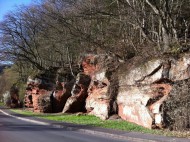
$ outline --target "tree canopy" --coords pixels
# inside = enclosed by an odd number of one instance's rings
[[[10,60],[16,64],[20,72],[23,72],[23,70],[32,69],[44,70],[50,67],[64,67],[69,65],[72,69],[73,64],[77,62],[82,54],[87,53],[91,53],[102,54],[100,53],[115,54],[125,60],[129,59],[137,55],[154,54],[162,53],[172,51],[184,50],[189,48],[190,29],[190,2],[187,0],[125,0],[41,0],[43,1],[30,6],[21,6],[15,11],[8,13],[5,18],[0,24],[1,59],[6,60]]]

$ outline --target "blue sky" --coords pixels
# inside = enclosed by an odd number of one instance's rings
[[[14,10],[15,6],[22,5],[22,4],[27,5],[31,4],[32,2],[32,0],[0,0],[0,20],[1,22],[4,16],[5,14],[6,16],[6,13],[12,10]]]

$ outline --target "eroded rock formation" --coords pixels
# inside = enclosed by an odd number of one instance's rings
[[[99,117],[104,120],[109,118],[110,115],[113,111],[113,106],[115,99],[116,94],[117,96],[117,79],[114,74],[119,64],[119,63],[116,59],[116,58],[108,56],[109,55],[89,55],[85,58],[88,59],[88,63],[85,59],[82,63],[82,65],[84,69],[84,73],[90,75],[91,77],[91,83],[88,90],[88,96],[86,100],[86,108],[88,113],[96,116]]]
[[[26,108],[31,108],[36,112],[55,112],[53,113],[61,112],[64,106],[67,99],[71,96],[70,94],[73,84],[72,78],[70,74],[66,69],[66,73],[62,68],[54,67],[55,68],[50,67],[50,68],[37,74],[33,77],[29,76],[27,82],[27,86],[25,95],[24,99],[24,103]]]
[[[79,73],[76,78],[76,80],[71,92],[72,95],[68,99],[63,110],[63,113],[68,112],[85,112],[86,108],[85,110],[85,101],[88,95],[87,91],[91,80],[89,76],[82,73]]]
[[[29,108],[33,108],[32,94],[32,86],[29,85],[26,89],[25,95],[24,98],[24,107]]]
[[[88,113],[99,117],[104,120],[108,118],[109,117],[110,107],[110,101],[111,97],[108,94],[108,87],[110,86],[110,82],[108,80],[105,75],[105,72],[101,72],[103,73],[97,74],[92,78],[92,81],[88,91],[88,98],[86,100],[86,108]],[[99,75],[99,79],[98,77]]]
[[[40,82],[41,83],[37,82],[39,83],[34,83],[34,85],[32,89],[32,97],[33,107],[33,111],[36,112],[50,113],[52,112],[52,108],[51,99],[52,91],[48,90],[46,90],[46,85],[45,85]]]
[[[74,84],[75,80],[72,80],[68,82],[57,82],[55,91],[53,93],[52,100],[53,98],[52,103],[53,111],[54,113],[61,112],[62,112],[64,107],[66,103],[68,98],[71,97],[71,91]]]
[[[33,103],[34,111],[45,112],[58,112],[62,111],[63,113],[86,112],[89,114],[94,115],[104,120],[109,118],[113,114],[117,114],[124,120],[149,128],[162,128],[168,126],[169,123],[175,127],[177,119],[173,119],[173,113],[170,112],[169,108],[174,113],[177,108],[171,108],[171,102],[176,102],[176,104],[181,104],[182,109],[183,108],[182,104],[180,103],[171,96],[175,94],[178,94],[172,90],[181,90],[182,86],[180,82],[184,82],[190,78],[190,54],[184,54],[179,56],[178,58],[166,57],[144,58],[134,58],[124,63],[119,60],[116,56],[109,56],[105,54],[95,55],[90,54],[85,56],[82,60],[81,65],[83,71],[78,74],[75,80],[59,81],[56,83],[46,83],[42,80],[37,80],[32,83],[32,88],[27,89],[28,99],[27,104],[28,108],[32,102]],[[189,121],[184,121],[185,125],[180,127],[189,127]],[[190,91],[187,89],[186,93],[187,95]],[[28,97],[32,95],[32,101]],[[172,119],[172,123],[167,122]],[[189,117],[188,113],[187,120]]]
[[[123,119],[143,126],[148,128],[157,127],[164,127],[165,125],[164,116],[164,112],[162,108],[163,103],[167,100],[168,96],[172,93],[171,91],[174,83],[179,80],[183,80],[189,78],[189,66],[188,64],[190,60],[189,54],[185,54],[177,59],[172,58],[160,59],[150,59],[147,61],[142,61],[132,65],[126,64],[121,67],[118,74],[119,78],[119,90],[117,98],[118,108],[118,113]]]

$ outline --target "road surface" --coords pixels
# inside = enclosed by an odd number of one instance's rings
[[[54,128],[50,126],[48,126],[40,125],[20,120],[11,117],[3,114],[0,111],[0,142],[130,142],[126,140],[119,140],[111,138],[100,136],[89,134],[81,133],[83,132],[64,130],[66,129],[60,128]]]

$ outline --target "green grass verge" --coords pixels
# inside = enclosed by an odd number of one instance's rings
[[[2,102],[0,102],[0,106],[4,106],[4,103]]]
[[[106,128],[116,129],[119,130],[132,131],[148,133],[160,134],[160,131],[147,129],[138,125],[121,120],[108,120],[104,121],[94,116],[90,115],[85,115],[67,114],[47,114],[35,113],[30,111],[17,109],[12,109],[10,110],[20,114],[37,117],[45,119],[59,121],[64,122],[68,122],[78,124],[83,124],[91,126],[96,126]]]
[[[100,127],[114,129],[118,130],[131,131],[145,133],[162,135],[169,136],[182,137],[186,137],[190,138],[190,132],[180,132],[165,130],[152,130],[142,127],[138,125],[121,120],[108,120],[104,121],[94,116],[90,115],[83,115],[69,114],[60,114],[62,113],[56,114],[49,114],[35,113],[31,111],[24,110],[18,109],[11,109],[11,111],[21,114],[29,116],[32,116],[45,119],[57,121],[74,123],[77,124],[82,124],[91,126],[95,126]]]

